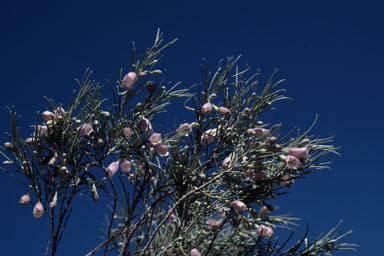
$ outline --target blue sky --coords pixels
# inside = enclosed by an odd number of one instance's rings
[[[381,186],[384,176],[381,162],[383,141],[379,131],[383,125],[382,112],[384,43],[382,5],[379,1],[247,1],[110,1],[82,1],[18,2],[6,0],[1,2],[0,13],[0,57],[1,93],[0,115],[2,119],[1,134],[9,129],[6,106],[15,105],[15,110],[22,116],[21,123],[26,128],[35,120],[35,112],[50,107],[43,97],[47,96],[66,105],[75,86],[74,78],[80,78],[87,66],[94,70],[94,79],[101,81],[105,78],[116,82],[120,68],[128,69],[133,40],[141,53],[152,44],[157,28],[161,28],[167,41],[176,37],[180,40],[167,51],[159,67],[168,69],[167,76],[171,82],[182,81],[185,86],[200,82],[200,65],[204,56],[213,72],[219,59],[242,54],[240,64],[249,64],[255,69],[260,68],[265,82],[276,66],[280,71],[278,77],[287,79],[283,86],[294,100],[278,103],[276,111],[267,114],[269,120],[283,123],[286,130],[295,127],[308,128],[318,113],[319,121],[311,134],[325,137],[335,135],[335,144],[340,146],[341,157],[331,155],[332,170],[315,173],[295,183],[290,193],[279,200],[280,213],[290,213],[303,219],[301,225],[310,224],[310,238],[327,231],[342,219],[345,231],[353,226],[355,232],[344,241],[361,244],[356,255],[378,255],[383,224],[380,220],[384,212]],[[31,206],[21,207],[17,203],[25,189],[5,175],[0,174],[0,197],[2,201],[0,240],[2,255],[42,255],[48,233],[48,219],[33,220]],[[78,206],[68,226],[59,255],[83,255],[97,245],[106,206],[102,201],[97,204],[78,200]]]

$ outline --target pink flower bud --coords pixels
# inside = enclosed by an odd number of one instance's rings
[[[121,170],[124,174],[128,174],[130,172],[131,168],[131,162],[127,160],[124,160],[120,166]]]
[[[206,221],[205,229],[211,231],[215,230],[220,228],[222,224],[222,222],[211,218]]]
[[[54,165],[56,162],[56,158],[54,157],[52,157],[49,161],[47,165],[50,167],[54,166]]]
[[[42,114],[43,119],[47,121],[48,121],[52,120],[57,121],[58,119],[57,115],[49,111],[44,111]]]
[[[154,146],[160,144],[162,141],[161,134],[159,133],[153,133],[150,137],[149,139],[152,145]]]
[[[119,161],[115,161],[111,163],[110,163],[108,167],[105,169],[109,176],[109,177],[113,177],[114,175],[117,171],[119,167]]]
[[[225,170],[226,169],[230,166],[231,162],[231,161],[230,157],[226,157],[223,161],[222,166]]]
[[[152,126],[149,120],[145,118],[143,118],[141,122],[141,127],[143,131],[144,132],[148,134],[152,134],[153,132]]]
[[[292,156],[298,158],[307,158],[309,155],[309,148],[307,147],[303,147],[301,148],[293,148],[289,150],[287,154],[290,156]]]
[[[205,103],[202,107],[202,113],[205,115],[209,115],[211,113],[212,109],[212,104],[210,103]]]
[[[252,129],[248,129],[247,132],[248,135],[253,136],[257,138],[261,138],[266,135],[269,131],[268,129],[260,128],[250,128]]]
[[[242,212],[246,210],[247,208],[247,207],[242,201],[238,200],[234,200],[231,204],[233,208],[239,212]]]
[[[29,145],[33,145],[38,141],[34,138],[30,138],[32,137],[28,138],[24,141],[24,142]]]
[[[36,136],[48,136],[49,134],[48,127],[45,125],[38,125],[37,128],[37,134],[35,133]]]
[[[49,207],[52,209],[56,207],[57,205],[57,198],[54,198],[50,203]]]
[[[187,123],[182,123],[184,124],[180,124],[179,128],[176,129],[177,132],[181,135],[188,136],[191,132],[192,134],[192,127],[191,125]]]
[[[77,128],[79,131],[79,136],[88,136],[93,132],[93,128],[91,123],[86,123]]]
[[[154,152],[159,154],[160,156],[165,157],[163,156],[168,156],[169,154],[169,147],[167,145],[163,144],[156,144],[158,145],[154,145]]]
[[[261,180],[265,180],[267,177],[266,172],[263,170],[258,170],[248,169],[246,173],[250,181],[255,182]]]
[[[296,169],[301,166],[302,163],[300,161],[297,157],[291,155],[287,155],[285,161],[288,167],[288,168],[292,169]]]
[[[23,206],[28,204],[30,200],[30,198],[29,194],[26,194],[22,196],[19,202],[21,206],[22,204]]]
[[[131,88],[135,84],[137,80],[137,76],[135,72],[131,72],[127,73],[124,77],[122,81],[122,85],[121,83],[122,88],[127,89],[127,90]]]
[[[269,209],[267,208],[269,207],[263,206],[262,209],[261,209],[259,214],[260,218],[263,218],[268,214],[272,211]]]
[[[173,221],[177,219],[177,216],[176,215],[172,213],[169,217],[170,220]]]
[[[230,109],[229,109],[225,107],[219,107],[218,110],[219,113],[225,115],[227,117],[228,117],[232,114],[231,113]]]
[[[33,214],[34,218],[38,218],[42,217],[42,216],[44,212],[44,208],[40,201],[36,203],[33,210]]]
[[[294,184],[294,179],[291,179],[290,175],[288,174],[286,174],[282,176],[281,179],[280,185],[284,187],[287,186],[289,189],[291,185]]]
[[[198,249],[194,248],[190,251],[190,256],[201,256],[200,251],[199,253]]]
[[[204,144],[208,145],[212,143],[214,140],[216,133],[216,129],[210,129],[206,130],[202,135],[201,138],[201,142],[204,146]]]
[[[132,128],[128,127],[124,127],[122,132],[125,137],[129,137],[128,138],[132,136],[133,132]]]
[[[258,226],[258,232],[260,235],[260,236],[264,237],[268,237],[269,238],[273,236],[274,232],[272,228],[273,227],[268,226],[262,226],[264,225]]]
[[[16,150],[16,149],[13,144],[9,142],[5,142],[4,145],[5,149],[10,150],[8,151],[15,152]]]
[[[58,108],[54,110],[56,116],[65,116],[66,114],[66,112],[61,106],[59,107]]]

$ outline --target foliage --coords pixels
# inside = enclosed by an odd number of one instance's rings
[[[51,240],[46,254],[56,255],[66,225],[74,209],[73,198],[90,193],[96,202],[101,192],[110,197],[111,213],[106,225],[105,241],[86,254],[91,255],[103,249],[105,255],[113,250],[121,255],[328,255],[339,249],[353,249],[354,245],[338,242],[347,234],[340,235],[339,225],[313,242],[309,243],[306,235],[290,248],[287,244],[293,234],[284,242],[277,241],[272,234],[282,228],[290,228],[297,219],[287,216],[274,216],[271,200],[287,192],[297,178],[328,167],[328,163],[320,161],[324,155],[336,152],[331,138],[317,138],[309,135],[310,130],[293,136],[295,130],[284,136],[280,135],[281,124],[264,124],[261,120],[261,115],[272,108],[272,103],[285,98],[283,89],[277,89],[282,80],[275,82],[276,70],[264,87],[260,86],[259,73],[249,75],[251,69],[246,66],[244,70],[239,70],[237,57],[220,62],[215,73],[209,74],[205,62],[202,67],[203,83],[184,89],[179,89],[179,83],[173,85],[165,82],[165,77],[157,79],[163,73],[155,68],[163,53],[175,40],[162,46],[162,34],[158,31],[154,44],[144,55],[138,59],[134,45],[131,66],[133,70],[124,76],[122,71],[117,85],[106,80],[107,86],[100,85],[91,79],[91,71],[87,70],[79,84],[79,89],[66,107],[47,98],[54,112],[46,111],[37,115],[32,136],[26,139],[20,137],[19,119],[14,111],[10,109],[11,130],[8,141],[2,148],[2,154],[5,158],[3,171],[28,188],[28,195],[21,200],[22,205],[28,204],[31,195],[34,200],[34,216],[38,218],[44,216],[50,218]],[[195,116],[193,122],[181,124],[179,128],[164,134],[153,132],[158,129],[150,123],[176,98],[185,98],[184,108]],[[106,87],[111,89],[113,104],[107,107],[103,96]],[[121,173],[117,173],[120,164]],[[80,197],[85,200],[91,197]]]

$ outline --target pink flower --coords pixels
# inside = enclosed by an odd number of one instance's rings
[[[188,136],[191,132],[192,134],[192,127],[191,125],[187,123],[182,123],[184,124],[180,124],[179,128],[176,129],[176,133],[177,132],[181,135]]]
[[[269,209],[267,208],[269,207],[263,206],[262,209],[261,209],[259,214],[260,218],[263,218],[268,214],[272,211]]]
[[[127,73],[124,77],[122,81],[122,88],[127,89],[127,90],[131,88],[135,84],[137,80],[137,76],[135,72],[131,72]]]
[[[35,136],[47,136],[49,135],[48,131],[48,127],[45,125],[38,125],[36,129],[37,131],[37,135],[35,131],[34,135],[35,133]]]
[[[205,103],[202,107],[202,113],[205,115],[209,115],[211,113],[212,109],[212,104],[210,103]]]
[[[268,129],[260,128],[251,128],[247,130],[247,134],[253,136],[257,138],[261,138],[266,135],[269,131]]]
[[[56,158],[54,157],[52,157],[49,161],[47,165],[50,167],[53,167],[56,162]]]
[[[44,208],[40,201],[36,203],[33,210],[33,216],[36,218],[38,218],[42,217],[42,216],[44,212]]]
[[[169,154],[169,149],[168,145],[164,144],[156,144],[158,145],[154,145],[154,152],[159,154],[160,156],[165,157],[163,156],[168,156]]]
[[[93,132],[93,128],[91,123],[86,123],[77,128],[79,131],[79,136],[88,136]]]
[[[152,145],[154,146],[160,144],[162,141],[161,134],[159,133],[153,133],[150,137],[149,139]]]
[[[257,228],[260,235],[260,236],[264,237],[268,237],[268,238],[272,237],[274,233],[272,227],[268,226],[266,226],[260,225],[262,226],[258,226],[258,228]]]
[[[120,166],[121,170],[124,174],[128,174],[130,172],[131,168],[131,162],[127,160],[124,160]]]
[[[177,219],[177,216],[176,215],[172,213],[169,217],[170,220],[173,221]]]
[[[190,251],[190,256],[201,256],[200,251],[199,253],[198,249],[194,248]]]
[[[238,200],[233,200],[231,204],[233,208],[239,212],[242,212],[246,210],[247,208],[247,207],[242,201]]]
[[[304,158],[304,159],[308,157],[309,157],[309,148],[307,147],[303,147],[299,148],[293,148],[288,151],[287,155],[292,156],[298,158]]]
[[[223,161],[222,166],[225,170],[226,169],[230,166],[231,162],[231,161],[230,157],[226,157]]]
[[[124,127],[122,132],[125,137],[129,137],[128,138],[132,136],[133,132],[132,128],[128,127]]]
[[[58,108],[54,110],[56,116],[65,116],[66,114],[66,112],[61,106],[59,107]]]
[[[258,170],[248,169],[246,173],[248,177],[248,179],[254,182],[261,180],[265,180],[267,177],[266,172],[263,170]]]
[[[206,230],[212,231],[220,228],[222,224],[222,222],[211,218],[207,220],[205,224],[206,224],[205,227]]]
[[[109,176],[109,177],[113,177],[113,176],[117,171],[119,167],[119,161],[115,161],[111,163],[110,163],[108,167],[105,169]]]
[[[294,184],[294,179],[291,178],[289,174],[286,174],[281,177],[280,185],[284,187],[287,186],[289,189],[291,185]]]
[[[149,120],[145,118],[143,118],[141,122],[141,127],[143,131],[144,132],[148,134],[152,134],[153,132],[152,126]]]
[[[288,168],[295,169],[296,169],[301,166],[302,163],[300,161],[297,157],[291,155],[287,155],[285,161],[288,167]]]
[[[213,142],[215,137],[214,137],[216,134],[216,129],[210,129],[206,130],[202,135],[201,138],[201,142],[204,146],[204,144],[208,145],[212,143]]]
[[[58,119],[57,115],[49,111],[44,111],[42,114],[43,119],[47,121],[48,121],[52,120],[57,121]]]
[[[19,202],[21,206],[22,204],[23,206],[28,204],[30,200],[30,198],[29,194],[26,194],[22,196]]]
[[[228,117],[232,114],[231,113],[230,109],[229,109],[225,107],[219,107],[218,112],[221,114],[226,115],[224,116]]]

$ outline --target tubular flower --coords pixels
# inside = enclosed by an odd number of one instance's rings
[[[211,113],[212,109],[213,108],[211,103],[206,103],[202,106],[202,110],[201,110],[204,115],[209,115]]]
[[[162,140],[161,135],[160,133],[153,133],[150,137],[149,139],[152,145],[154,146],[160,144],[161,144]]]
[[[309,154],[309,148],[307,147],[304,147],[300,148],[293,148],[288,151],[287,155],[292,156],[298,158],[308,158]]]
[[[154,152],[159,154],[162,157],[168,156],[169,154],[169,146],[165,144],[156,144],[158,145],[154,145]]]
[[[260,170],[248,169],[246,173],[250,181],[255,182],[261,180],[265,180],[267,177],[266,172],[264,170]]]
[[[272,228],[273,227],[268,226],[260,225],[262,226],[258,226],[258,229],[257,227],[260,236],[264,237],[268,237],[269,238],[273,236],[274,232]]]
[[[176,129],[176,133],[177,132],[181,135],[188,136],[191,132],[192,134],[192,127],[191,125],[187,123],[182,123],[184,124],[180,124],[179,128]]]
[[[207,220],[205,224],[205,229],[211,231],[218,229],[221,227],[222,223],[221,221],[210,218],[210,219]]]
[[[141,127],[143,131],[144,132],[148,134],[152,134],[153,132],[152,126],[150,121],[148,119],[144,118],[143,118],[141,122]]]
[[[36,203],[33,210],[33,216],[36,218],[38,218],[42,217],[42,216],[44,212],[44,208],[40,201]]]
[[[21,206],[22,204],[23,206],[28,204],[30,200],[30,198],[29,194],[26,194],[22,196],[19,202]]]
[[[89,136],[93,131],[93,127],[91,123],[86,123],[77,128],[79,131],[79,135],[82,136]]]
[[[127,160],[124,160],[120,166],[121,170],[124,174],[128,174],[130,172],[131,168],[131,162]]]
[[[294,156],[290,155],[287,155],[285,161],[288,167],[288,168],[292,169],[296,169],[300,167],[302,164],[298,158]]]
[[[206,130],[202,135],[201,138],[201,142],[204,146],[204,144],[208,145],[212,143],[214,140],[216,133],[216,129],[210,129]]]
[[[199,253],[198,249],[194,248],[190,251],[190,256],[201,256],[200,251]]]
[[[129,137],[128,138],[132,136],[133,132],[132,128],[128,127],[124,127],[122,132],[125,137]]]
[[[119,161],[115,161],[111,163],[110,163],[108,167],[105,169],[109,176],[109,177],[113,177],[114,175],[117,171],[119,167]]]
[[[124,77],[121,84],[122,88],[127,89],[127,90],[133,87],[137,80],[137,76],[135,72],[128,72]]]
[[[233,200],[231,204],[233,208],[239,212],[243,212],[244,211],[248,208],[247,207],[242,201],[238,200]]]
[[[42,116],[45,121],[49,121],[52,120],[57,121],[58,119],[57,115],[49,111],[44,111],[42,114]]]

